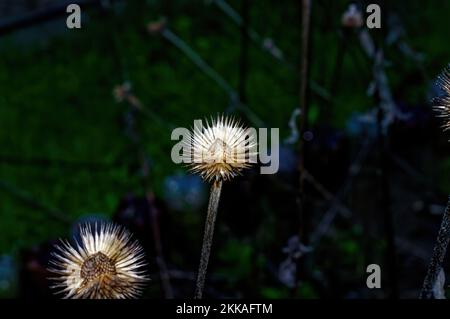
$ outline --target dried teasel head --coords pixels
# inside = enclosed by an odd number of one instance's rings
[[[217,117],[209,122],[206,120],[206,127],[194,125],[190,139],[185,146],[190,150],[190,154],[184,154],[184,162],[188,163],[191,171],[198,174],[206,181],[224,181],[229,180],[239,174],[244,169],[251,167],[256,161],[257,149],[257,140],[255,131],[241,126],[239,122],[232,118],[223,115]]]
[[[434,109],[438,114],[438,117],[444,118],[444,122],[443,126],[444,130],[450,129],[450,63],[438,78],[438,83],[444,92],[444,94],[433,101]]]
[[[81,299],[115,299],[136,298],[140,293],[145,282],[149,280],[142,268],[146,265],[142,248],[137,241],[133,240],[130,233],[122,227],[111,223],[101,223],[103,224],[92,226],[88,224],[80,226],[81,243],[73,246],[66,241],[61,240],[61,244],[56,246],[56,252],[52,253],[49,271],[57,276],[50,278],[54,283],[51,288],[57,289],[57,293],[63,294],[64,298]]]

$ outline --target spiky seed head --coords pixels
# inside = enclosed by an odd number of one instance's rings
[[[444,95],[439,97],[434,100],[434,109],[438,112],[438,116],[444,119],[443,129],[446,130],[450,129],[450,63],[438,78],[438,83],[444,92]]]
[[[196,126],[192,129],[190,139],[185,146],[190,150],[190,154],[183,154],[185,163],[187,163],[191,171],[200,175],[204,180],[209,181],[228,180],[241,173],[242,170],[251,167],[256,161],[257,149],[256,151],[257,143],[256,134],[251,129],[241,126],[239,122],[233,118],[220,115],[210,121],[206,120],[206,127],[202,127]]]
[[[136,298],[140,293],[145,282],[149,280],[142,268],[146,265],[142,248],[136,240],[132,239],[131,234],[122,227],[109,222],[93,226],[87,224],[80,226],[81,243],[72,246],[66,241],[61,240],[60,244],[56,246],[56,251],[52,253],[49,271],[57,276],[50,278],[54,283],[51,287],[55,289],[66,298],[79,299],[115,299]]]

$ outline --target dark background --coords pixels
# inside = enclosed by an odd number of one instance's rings
[[[416,298],[419,293],[450,188],[450,155],[449,134],[442,131],[430,104],[433,97],[443,94],[435,79],[450,61],[448,26],[450,1],[355,1],[362,10],[371,2],[382,4],[382,30],[342,27],[342,17],[351,1],[315,0],[312,4],[306,122],[305,143],[300,148],[297,127],[301,118],[294,116],[299,104],[302,11],[300,1],[238,0],[218,1],[100,1],[0,0],[0,297],[50,298],[46,268],[52,247],[58,238],[71,238],[79,222],[111,219],[129,228],[145,247],[151,279],[143,298],[192,298],[200,252],[209,186],[170,159],[172,128],[192,126],[194,120],[224,112],[240,117],[248,126],[280,128],[280,171],[274,175],[260,175],[258,167],[225,184],[221,200],[205,293],[208,298]],[[81,29],[67,30],[65,4],[80,3],[83,12]],[[382,288],[370,290],[366,287],[366,266],[375,263],[382,267]],[[385,56],[379,63],[363,47],[371,41]],[[299,158],[305,158],[304,188],[299,195]],[[166,20],[164,33],[158,23],[163,16]],[[193,64],[199,56],[207,64]],[[243,16],[243,25],[235,23]]]

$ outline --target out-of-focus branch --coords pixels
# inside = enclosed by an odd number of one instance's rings
[[[265,37],[259,34],[253,29],[247,26],[245,28],[248,35],[250,39],[257,47],[261,49],[268,54],[277,61],[280,62],[290,70],[295,73],[296,71],[295,65],[286,59],[283,52],[276,44],[273,38]],[[243,24],[245,24],[245,19],[224,0],[209,0],[208,3],[213,3],[223,12],[238,26],[242,28]],[[330,93],[323,87],[313,80],[311,79],[309,83],[312,92],[326,101],[330,101],[331,99]]]
[[[371,144],[369,138],[366,138],[362,145],[360,150],[357,155],[355,159],[349,168],[349,172],[347,177],[343,185],[335,196],[332,200],[332,204],[322,218],[315,230],[311,236],[311,245],[317,246],[320,240],[327,232],[334,219],[339,211],[344,212],[343,207],[346,207],[339,203],[342,199],[347,193],[351,188],[354,177],[358,175],[362,167],[362,163],[366,158],[369,152]],[[352,212],[347,209],[347,214],[354,215]]]
[[[165,19],[161,19],[158,21],[149,23],[147,26],[147,31],[153,35],[160,35],[185,54],[185,56],[191,60],[198,68],[200,70],[217,84],[222,90],[226,92],[230,99],[232,106],[243,112],[253,124],[259,127],[264,127],[265,125],[261,118],[258,115],[239,99],[239,95],[223,77],[204,61],[202,57],[185,42],[172,31],[169,28]]]

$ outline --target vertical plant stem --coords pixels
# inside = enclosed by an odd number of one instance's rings
[[[213,238],[214,228],[220,196],[223,182],[220,180],[214,182],[211,188],[210,197],[209,201],[204,234],[199,268],[197,278],[195,294],[195,299],[201,299],[203,294],[205,280],[212,242]]]
[[[390,96],[390,90],[385,72],[385,62],[384,55],[385,39],[388,37],[387,28],[381,28],[375,37],[376,49],[373,56],[374,68],[373,66],[374,80],[376,84],[376,92],[375,97],[378,111],[377,120],[379,159],[380,168],[381,204],[381,208],[383,212],[383,220],[386,244],[386,253],[385,257],[387,266],[390,290],[388,297],[392,299],[399,299],[397,256],[397,250],[395,241],[396,235],[394,219],[394,212],[392,209],[392,204],[389,179],[389,126],[384,127],[385,115],[386,110],[383,109],[383,105],[390,105],[395,108],[395,103]],[[379,4],[383,13],[383,19],[382,24],[388,21],[389,11],[389,0],[381,0]]]
[[[395,241],[395,232],[393,214],[391,207],[390,185],[389,184],[387,156],[385,136],[380,136],[381,150],[381,190],[382,194],[381,203],[383,211],[383,220],[385,232],[385,235],[387,246],[386,256],[388,265],[388,269],[390,280],[390,298],[397,299],[399,295],[398,288],[397,263],[397,253]]]
[[[154,204],[154,198],[152,194],[148,191],[146,196],[148,208],[151,220],[153,239],[156,255],[156,260],[159,270],[162,288],[164,295],[166,299],[173,299],[174,297],[173,290],[170,281],[170,277],[169,272],[163,253],[163,249],[161,239],[161,235],[159,219],[158,217],[159,213]]]
[[[241,8],[242,6],[242,22],[240,26],[241,35],[240,52],[239,78],[239,97],[241,102],[245,104],[247,103],[246,87],[248,68],[248,57],[249,37],[248,33],[249,17],[249,0],[242,0]]]
[[[392,202],[391,202],[389,178],[388,145],[388,130],[385,134],[383,131],[383,124],[384,112],[381,105],[382,102],[380,98],[380,87],[378,87],[376,95],[377,105],[377,128],[378,152],[380,167],[381,208],[383,212],[383,223],[387,247],[386,248],[386,262],[388,266],[389,281],[390,287],[390,293],[389,297],[393,299],[398,299],[398,294],[397,260],[397,255],[395,243],[395,234],[393,214],[391,208]],[[376,74],[374,78],[379,78]]]
[[[432,257],[428,268],[426,276],[424,280],[422,290],[420,295],[420,299],[434,299],[433,287],[436,281],[446,254],[447,249],[450,239],[450,196],[444,213],[438,234]]]
[[[301,5],[302,18],[301,27],[301,42],[300,81],[299,104],[301,110],[299,130],[300,135],[299,144],[300,151],[299,166],[299,208],[300,230],[300,238],[305,241],[306,233],[304,207],[304,181],[305,177],[303,173],[305,169],[305,151],[304,134],[307,128],[307,94],[308,72],[309,42],[310,25],[311,5],[311,0],[302,0]]]
[[[301,0],[301,49],[299,82],[300,80],[299,95],[299,107],[300,111],[299,122],[299,162],[298,166],[299,174],[299,183],[297,199],[299,227],[299,238],[302,243],[308,244],[309,240],[308,232],[309,230],[309,219],[306,213],[305,192],[304,186],[305,182],[305,161],[306,153],[304,136],[307,129],[308,95],[308,74],[309,52],[310,21],[311,9],[311,0]],[[305,279],[308,267],[306,266],[307,262],[303,257],[302,262],[298,262],[298,270],[296,274],[297,280],[297,284],[295,288],[291,289],[291,296],[294,297],[298,286],[300,277],[303,281]]]

